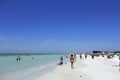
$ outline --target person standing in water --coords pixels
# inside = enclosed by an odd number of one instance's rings
[[[22,60],[21,59],[19,55],[16,59],[18,61]]]
[[[71,55],[70,58],[71,68],[74,69],[74,66],[73,68],[74,61],[75,59],[73,55]]]
[[[18,61],[19,60],[17,56],[16,60]]]

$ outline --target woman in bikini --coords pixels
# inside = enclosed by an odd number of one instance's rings
[[[75,59],[73,55],[71,55],[70,58],[71,67],[73,70],[73,66],[74,60]]]

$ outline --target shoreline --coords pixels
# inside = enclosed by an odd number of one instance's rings
[[[77,56],[77,60],[74,65],[74,68],[76,69],[71,69],[70,64],[70,62],[67,63],[69,64],[59,66],[51,72],[44,75],[35,79],[36,80],[120,80],[120,75],[119,77],[120,72],[118,70],[119,67],[116,67],[112,66],[111,62],[110,64],[107,64],[103,63],[105,62],[107,63],[107,60],[113,61],[111,60],[113,59],[106,59],[106,60],[104,59],[104,62],[103,61],[99,61],[104,58],[101,57],[96,57],[93,59],[91,59],[91,56],[87,56],[89,57],[85,60],[86,59],[80,60],[80,59],[78,55]],[[119,64],[115,64],[113,65],[117,65]]]
[[[83,58],[82,57],[82,61],[79,56],[78,54],[77,57],[77,58],[74,64],[74,69],[71,69],[71,66],[69,61],[69,57],[67,58],[64,57],[63,62],[65,63],[62,65],[57,65],[58,62],[56,61],[52,63],[45,66],[41,66],[39,65],[31,68],[25,69],[7,74],[3,76],[1,74],[0,80],[19,80],[23,79],[28,80],[120,80],[120,76],[119,75],[120,73],[118,69],[119,69],[119,67],[115,65],[118,65],[118,57],[117,57],[113,59],[107,59],[106,57],[102,58],[104,57],[95,57],[93,60],[90,55],[89,57],[88,55],[87,59]]]
[[[59,65],[55,68],[57,69],[55,69],[51,72],[44,75],[40,77],[39,77],[36,79],[34,80],[91,80],[89,75],[86,74],[81,72],[80,68],[82,68],[86,66],[87,65],[82,62],[83,61],[78,60],[80,61],[77,60],[74,65],[74,69],[71,69],[70,62],[66,62],[68,63],[63,65]]]
[[[55,69],[56,69],[57,66],[53,63],[45,66],[38,66],[26,69],[16,71],[12,72],[10,72],[0,75],[0,80],[20,80],[25,78],[25,80],[33,80],[37,78],[38,77],[40,77],[46,74],[51,72]]]
[[[3,56],[0,56],[0,65],[1,63],[0,70],[0,74],[5,74],[13,72],[20,71],[33,68],[36,67],[40,67],[40,69],[43,65],[43,67],[48,65],[48,66],[52,64],[55,64],[56,61],[56,64],[59,60],[59,55],[52,55],[50,56],[46,55],[42,55],[36,56],[38,55],[26,56],[23,55],[19,57],[21,57],[21,60],[19,61],[16,60],[17,56],[18,55],[12,56],[14,55],[5,56],[7,55]]]

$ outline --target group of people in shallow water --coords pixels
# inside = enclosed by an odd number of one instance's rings
[[[22,60],[21,59],[21,57],[19,56],[15,59],[18,61]]]
[[[16,61],[21,61],[21,59],[24,59],[19,56],[17,56]],[[34,58],[35,57],[32,57],[32,61]]]

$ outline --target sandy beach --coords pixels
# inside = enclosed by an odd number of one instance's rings
[[[0,0],[0,80],[120,80],[120,22],[120,0]]]
[[[91,56],[87,56],[89,57],[85,60],[85,59],[80,60],[79,56],[77,54],[77,59],[75,63],[74,64],[74,69],[71,69],[70,64],[70,62],[69,62],[66,64],[58,66],[58,67],[51,72],[48,73],[42,76],[35,79],[36,80],[120,80],[120,74],[117,60],[103,58],[101,57],[96,57],[93,59],[91,59]]]

